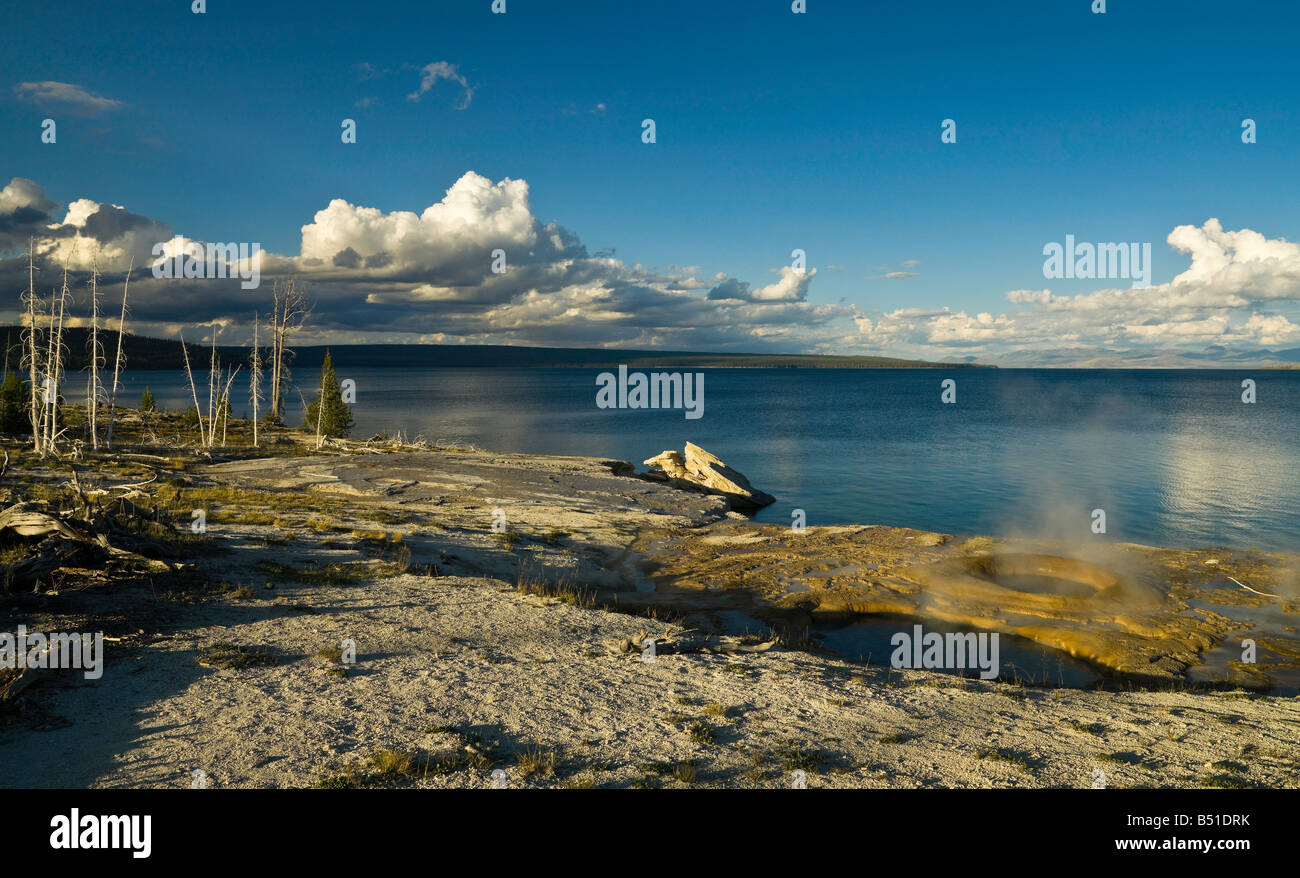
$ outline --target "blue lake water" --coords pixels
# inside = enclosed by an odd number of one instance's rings
[[[704,369],[704,417],[688,421],[681,410],[603,410],[596,407],[596,369],[349,369],[345,356],[337,357],[338,375],[357,381],[354,438],[385,430],[502,451],[599,456],[639,462],[690,440],[713,452],[778,499],[757,520],[789,524],[793,508],[805,509],[808,524],[879,523],[965,534],[1091,539],[1092,509],[1106,510],[1106,538],[1169,546],[1237,546],[1300,552],[1300,371],[1209,371]],[[164,408],[179,410],[189,404],[183,372],[128,372],[124,398],[134,404],[146,383]],[[956,404],[942,404],[940,381],[956,380]],[[1257,403],[1242,403],[1242,379],[1257,382]],[[295,392],[289,418],[296,424],[302,413]],[[236,395],[234,413],[247,411]]]

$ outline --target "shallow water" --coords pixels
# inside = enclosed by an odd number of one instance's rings
[[[1046,648],[1027,640],[1003,634],[999,636],[999,679],[1051,686],[1084,687],[1098,680],[1101,676],[1086,664],[1075,660],[1062,652]],[[890,639],[900,631],[912,635],[915,619],[865,619],[840,626],[814,626],[809,634],[823,646],[845,659],[887,666],[895,649]],[[978,677],[978,668],[964,670],[935,668],[936,672]],[[951,630],[926,621],[923,626],[926,632]]]
[[[1233,662],[1241,662],[1243,658],[1243,641],[1248,639],[1277,638],[1295,642],[1298,638],[1296,632],[1300,625],[1300,615],[1287,611],[1280,601],[1268,599],[1258,607],[1218,604],[1208,601],[1193,599],[1188,601],[1190,613],[1198,611],[1213,612],[1239,623],[1240,627],[1226,636],[1216,647],[1204,653],[1200,664],[1190,669],[1188,676],[1191,681],[1198,682],[1221,679],[1229,673]],[[1276,683],[1271,691],[1275,694],[1293,696],[1300,693],[1300,668],[1293,657],[1282,656],[1257,643],[1255,662],[1268,665],[1268,677]],[[1235,584],[1226,583],[1234,588],[1238,588]]]
[[[595,403],[597,369],[350,369],[343,350],[335,357],[339,376],[357,381],[354,438],[385,430],[502,451],[607,456],[636,462],[694,440],[779,498],[757,520],[789,524],[793,509],[805,510],[808,525],[879,523],[964,534],[1124,540],[1167,546],[1226,545],[1300,551],[1300,371],[865,370],[705,369],[704,417],[688,421],[681,410],[600,410]],[[190,403],[182,372],[129,372],[123,397],[134,401],[147,383],[162,406],[178,411]],[[1241,380],[1248,377],[1258,382],[1258,403],[1241,403]],[[957,380],[957,404],[940,403],[940,381]],[[1098,538],[1092,532],[1094,508],[1106,511],[1106,534]],[[291,420],[302,418],[296,392],[291,394]]]

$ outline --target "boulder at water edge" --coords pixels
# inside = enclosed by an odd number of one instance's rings
[[[745,476],[727,465],[717,457],[691,442],[685,444],[685,457],[674,450],[667,450],[656,456],[644,461],[645,465],[658,468],[657,472],[647,473],[650,477],[663,479],[681,487],[687,487],[726,497],[732,508],[742,512],[753,512],[776,501],[774,497],[753,487]]]

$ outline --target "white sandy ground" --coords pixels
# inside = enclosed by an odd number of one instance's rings
[[[511,787],[614,786],[790,787],[800,762],[789,751],[816,751],[822,761],[807,773],[807,787],[1092,787],[1102,771],[1107,786],[1300,785],[1300,703],[1295,698],[1152,691],[1105,692],[1024,688],[857,664],[777,647],[764,653],[660,655],[653,664],[619,651],[622,641],[669,628],[665,623],[519,593],[506,576],[425,575],[417,563],[408,574],[335,586],[282,584],[243,600],[228,596],[170,609],[158,630],[110,646],[104,677],[94,682],[68,675],[31,691],[49,723],[0,730],[0,787],[189,787],[193,770],[202,770],[213,787],[303,787],[387,747],[438,762],[463,753],[464,739],[446,727],[477,735],[495,753]],[[269,648],[276,665],[235,670],[209,670],[195,660],[201,650],[221,641]],[[404,781],[419,787],[483,788],[491,785],[490,768],[463,768]],[[359,655],[345,678],[329,675],[316,651],[354,638]],[[525,777],[514,754],[538,748],[557,754],[555,772]],[[224,578],[251,569],[250,558],[235,554],[199,561]],[[663,766],[693,762],[697,774],[690,783],[675,779]],[[694,742],[686,730],[698,720],[714,731],[715,743]],[[726,707],[725,717],[705,713],[709,703]]]

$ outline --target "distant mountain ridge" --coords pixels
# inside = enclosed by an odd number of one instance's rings
[[[551,348],[499,345],[347,344],[293,346],[295,369],[319,369],[326,350],[333,350],[335,359],[355,368],[431,368],[454,367],[487,368],[615,368],[621,364],[643,369],[752,368],[926,368],[1205,369],[1300,368],[1300,348],[1272,350],[1242,350],[1213,345],[1197,352],[1072,348],[1049,351],[1015,351],[978,360],[971,356],[949,356],[938,362],[887,357],[784,354],[716,353],[574,348]],[[123,345],[129,370],[165,370],[185,368],[179,340],[126,334]],[[89,329],[77,327],[64,329],[67,371],[78,371],[86,367]],[[21,326],[0,326],[0,338],[9,341],[8,369],[17,369],[20,357]],[[249,353],[248,346],[218,345],[218,354],[224,363],[245,363]],[[187,341],[193,369],[207,369],[211,349],[195,341]],[[102,338],[106,359],[110,362],[118,344],[116,332],[106,331]]]
[[[551,348],[486,345],[363,344],[359,345],[292,345],[294,369],[320,368],[326,350],[332,350],[335,361],[353,368],[518,367],[549,368],[615,368],[621,364],[643,368],[683,369],[694,368],[951,368],[952,364],[884,357],[746,354],[566,348]],[[160,339],[126,333],[122,342],[128,370],[157,370],[185,368],[180,340]],[[82,327],[64,328],[65,368],[68,372],[84,369],[88,363],[89,329]],[[18,369],[21,351],[21,326],[0,327],[0,336],[9,339],[8,369]],[[211,349],[193,341],[186,341],[192,369],[207,369]],[[249,347],[218,345],[218,355],[225,364],[247,360]],[[110,362],[116,351],[117,333],[110,331],[101,333],[106,360]]]

